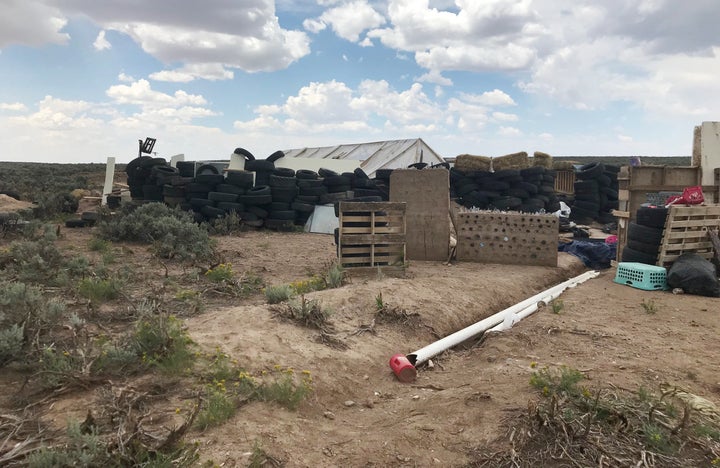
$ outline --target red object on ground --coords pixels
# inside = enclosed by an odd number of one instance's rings
[[[392,356],[389,363],[392,370],[400,381],[404,383],[409,383],[415,381],[417,374],[416,368],[412,365],[405,355],[400,353]]]

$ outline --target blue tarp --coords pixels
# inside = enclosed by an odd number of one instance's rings
[[[593,269],[605,269],[611,266],[610,262],[616,258],[616,249],[617,243],[607,244],[605,242],[581,241],[574,240],[568,243],[559,242],[557,251],[569,253],[581,259],[586,266]]]

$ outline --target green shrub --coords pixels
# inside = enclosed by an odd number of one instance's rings
[[[43,296],[39,288],[18,282],[0,282],[0,327],[8,328],[15,324],[24,324],[25,332],[32,335],[43,329],[49,328],[57,325],[61,316],[65,311],[65,304],[52,300],[48,301]]]
[[[131,341],[132,348],[141,359],[143,364],[156,367],[168,372],[179,372],[187,369],[192,363],[195,356],[191,349],[193,343],[180,320],[173,316],[150,308],[142,313],[137,322]]]
[[[108,240],[97,237],[92,237],[88,243],[88,246],[91,251],[100,252],[104,253],[110,250],[112,244]]]
[[[93,303],[101,303],[110,300],[116,299],[119,295],[121,287],[116,280],[112,279],[89,278],[83,279],[78,283],[78,293],[83,297],[87,298]]]
[[[224,386],[209,386],[207,390],[206,401],[196,418],[195,422],[198,428],[202,430],[214,426],[219,425],[231,418],[235,413],[237,409],[233,395],[225,390]]]
[[[211,234],[223,236],[242,231],[243,227],[242,220],[234,211],[225,216],[212,221],[209,226],[209,230]]]
[[[295,410],[306,396],[312,392],[312,379],[308,371],[304,371],[303,376],[300,380],[296,379],[293,369],[288,369],[284,371],[281,370],[275,375],[273,380],[269,383],[258,386],[256,391],[260,400],[274,402],[290,410]]]
[[[209,236],[207,230],[195,223],[189,213],[177,209],[173,209],[161,203],[149,203],[141,206],[129,212],[125,211],[116,218],[100,223],[98,230],[98,234],[101,238],[113,241],[131,241],[152,244],[156,255],[162,258],[175,259],[183,261],[208,261],[214,256],[214,247],[215,243]]]
[[[265,294],[268,304],[277,304],[286,301],[291,298],[294,294],[293,288],[289,285],[279,285],[275,286],[270,286],[265,289]]]
[[[0,367],[16,359],[21,355],[24,337],[24,325],[12,324],[9,328],[5,329],[0,328]]]
[[[325,281],[328,288],[339,288],[344,284],[345,274],[344,270],[341,265],[337,263],[334,263],[330,265],[326,274]]]
[[[232,281],[234,273],[232,268],[232,264],[228,263],[221,263],[215,267],[207,270],[204,275],[208,279],[213,282],[219,283],[222,282],[228,282]]]

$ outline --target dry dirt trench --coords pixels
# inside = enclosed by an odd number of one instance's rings
[[[614,269],[604,270],[600,276],[563,293],[564,306],[558,315],[545,308],[516,325],[511,331],[489,336],[473,346],[452,350],[437,357],[433,369],[422,368],[414,384],[401,384],[391,372],[387,360],[397,352],[408,353],[586,270],[577,259],[561,252],[558,268],[457,263],[450,267],[438,262],[410,262],[407,278],[353,277],[344,287],[309,294],[333,311],[334,336],[349,346],[346,350],[335,349],[316,341],[319,332],[275,319],[266,303],[223,307],[186,320],[193,339],[208,349],[221,348],[251,372],[280,366],[312,374],[315,392],[294,412],[264,403],[246,405],[229,421],[198,436],[204,459],[212,459],[223,466],[245,466],[255,443],[287,466],[461,466],[469,462],[470,449],[489,444],[504,432],[503,420],[527,407],[528,400],[539,398],[528,382],[534,366],[570,366],[584,372],[591,386],[615,385],[632,390],[669,380],[717,402],[720,390],[717,345],[719,299],[645,291],[613,283]],[[332,238],[309,234],[254,234],[242,239],[250,254],[243,257],[246,267],[263,264],[267,283],[276,284],[302,279],[302,271],[317,270],[333,255]],[[375,333],[357,333],[361,326],[370,324],[375,313],[375,300],[380,292],[385,303],[420,315],[425,326],[375,325]],[[648,313],[642,302],[654,304],[654,313]],[[283,245],[281,259],[271,246]]]

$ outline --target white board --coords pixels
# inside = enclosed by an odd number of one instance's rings
[[[362,161],[352,160],[344,160],[294,157],[284,157],[275,161],[275,166],[297,170],[301,169],[310,170],[317,172],[321,168],[329,169],[339,173],[346,172],[350,172],[359,167]]]

